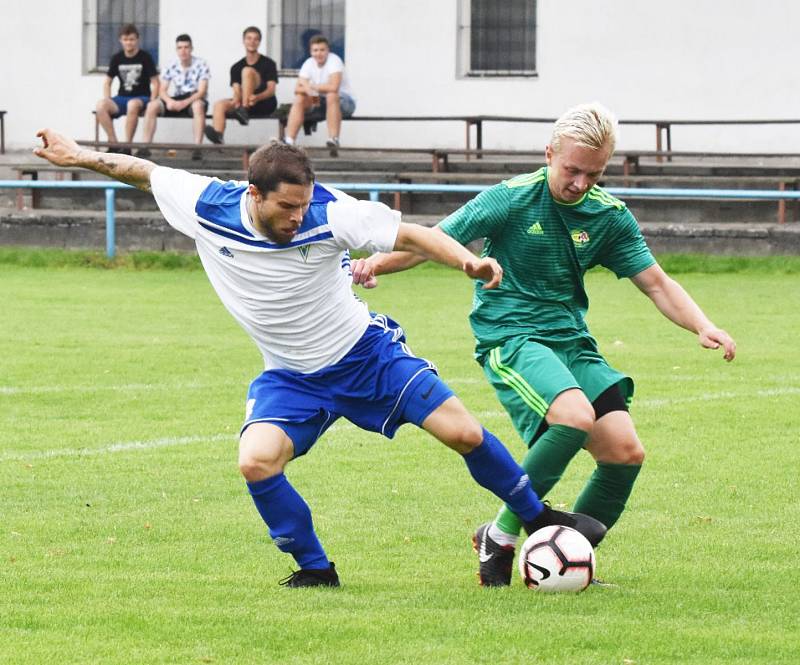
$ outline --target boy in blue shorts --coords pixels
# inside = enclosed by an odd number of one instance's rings
[[[150,101],[157,99],[159,90],[158,72],[150,53],[139,48],[139,32],[134,24],[126,24],[119,29],[119,41],[123,49],[112,56],[104,81],[104,97],[97,102],[96,109],[97,122],[103,127],[111,144],[118,141],[112,121],[122,115],[126,115],[125,134],[128,144],[133,141],[139,118]],[[111,88],[114,77],[119,80],[118,94],[112,97]],[[109,152],[116,152],[119,150],[111,147]]]
[[[262,147],[250,159],[248,182],[225,182],[122,155],[108,155],[86,150],[50,129],[40,131],[44,146],[34,152],[58,166],[84,167],[152,192],[164,217],[176,229],[194,239],[209,280],[229,312],[254,340],[264,359],[264,372],[251,384],[239,449],[239,467],[256,507],[278,548],[292,555],[300,568],[282,582],[288,587],[339,586],[338,573],[315,535],[310,508],[284,475],[288,462],[306,453],[331,424],[342,416],[364,429],[392,437],[399,426],[411,421],[460,454],[473,478],[507,504],[529,532],[554,523],[576,528],[596,544],[606,529],[591,517],[552,510],[540,502],[523,470],[492,434],[485,430],[437,375],[432,364],[411,354],[401,328],[385,316],[371,314],[364,303],[353,297],[348,250],[413,252],[458,269],[492,289],[499,284],[503,273],[494,258],[479,259],[444,234],[417,225],[400,223],[400,214],[377,202],[358,201],[340,191],[316,183],[309,159],[299,148],[278,143]]]

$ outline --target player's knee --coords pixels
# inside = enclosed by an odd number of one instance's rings
[[[570,409],[561,410],[548,419],[548,424],[561,424],[572,428],[590,432],[595,422],[595,415],[594,410],[589,402],[584,406],[577,406]]]
[[[238,464],[241,475],[249,482],[255,482],[270,477],[274,476],[282,472],[282,466],[275,460],[266,459],[245,453],[240,453]]]
[[[558,396],[549,407],[547,414],[547,422],[551,425],[558,424],[585,431],[590,432],[595,422],[595,414],[594,409],[585,394],[579,390],[568,390]]]
[[[461,454],[467,454],[479,446],[483,440],[483,429],[479,423],[470,418],[460,423],[454,428],[448,445]]]
[[[625,464],[641,466],[645,459],[645,451],[641,443],[637,440],[634,444],[628,447],[626,451],[626,459]]]
[[[615,464],[632,465],[642,465],[645,458],[645,450],[637,438],[622,440],[609,451],[609,457],[608,461]]]

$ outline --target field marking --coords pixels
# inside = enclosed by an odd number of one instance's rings
[[[106,444],[96,448],[76,448],[54,449],[42,451],[32,451],[28,453],[12,452],[0,456],[0,462],[40,460],[67,457],[80,457],[110,454],[135,450],[148,450],[168,447],[183,446],[201,442],[212,442],[224,440],[236,441],[237,435],[229,433],[200,436],[168,437],[150,440],[143,440]]]
[[[62,385],[15,387],[17,386],[0,386],[0,395],[11,395],[44,394],[65,392],[74,393],[101,392],[101,391],[120,392],[150,391],[156,389],[175,391],[199,389],[207,389],[231,386],[247,388],[248,381],[236,382],[215,382],[211,383],[191,382],[171,384],[165,383],[140,383],[101,385],[68,386]]]
[[[0,455],[0,462],[23,462],[68,457],[94,456],[124,452],[190,445],[198,442],[236,441],[238,434],[226,433],[219,433],[214,435],[200,436],[167,437],[157,439],[110,443],[94,448],[71,448],[36,451],[25,453],[13,451]],[[800,387],[783,387],[785,388],[762,389],[749,393],[718,392],[698,396],[663,399],[657,398],[637,401],[634,405],[647,408],[658,408],[671,405],[725,399],[737,399],[758,397],[762,398],[800,394]],[[474,412],[475,417],[483,418],[506,417],[507,412],[500,410]],[[341,418],[333,426],[330,431],[341,429],[356,429],[355,425]]]
[[[800,394],[800,387],[785,387],[781,388],[761,389],[748,393],[739,393],[724,391],[696,396],[669,398],[634,399],[632,404],[633,410],[640,407],[647,408],[658,408],[674,405],[731,399],[739,400],[756,398],[779,397]],[[477,418],[507,416],[506,412],[502,410],[491,410],[487,411],[475,412]]]
[[[57,393],[64,392],[72,393],[111,392],[124,392],[149,391],[157,389],[174,391],[218,388],[223,387],[240,387],[244,389],[249,385],[250,379],[241,381],[232,381],[205,383],[197,382],[191,382],[171,384],[165,383],[139,383],[100,385],[81,385],[77,386],[59,385],[33,386],[0,386],[0,396],[28,395]],[[483,379],[466,377],[462,378],[448,379],[447,383],[451,385],[465,385],[486,383]]]

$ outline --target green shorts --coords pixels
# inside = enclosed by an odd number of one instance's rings
[[[591,402],[612,385],[619,384],[623,399],[629,404],[633,396],[634,386],[632,379],[609,366],[590,337],[566,341],[542,343],[523,337],[515,337],[490,351],[483,359],[483,370],[525,444],[530,445],[553,400],[567,389],[580,388]]]

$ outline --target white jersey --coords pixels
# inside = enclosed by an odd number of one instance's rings
[[[226,308],[253,339],[263,355],[266,369],[287,369],[304,373],[314,372],[339,361],[362,336],[371,320],[365,304],[354,296],[350,272],[342,269],[348,249],[382,252],[392,251],[399,227],[400,214],[377,202],[359,201],[337,190],[316,184],[311,204],[296,235],[289,244],[278,245],[257,232],[251,222],[245,206],[247,182],[227,182],[166,167],[158,167],[151,173],[151,187],[158,206],[170,225],[195,240],[198,253],[210,281]]]

